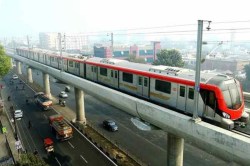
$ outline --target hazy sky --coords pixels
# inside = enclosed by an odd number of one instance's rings
[[[198,19],[202,19],[216,21],[231,21],[250,20],[249,7],[249,1],[245,0],[170,0],[172,1],[164,0],[0,0],[0,18],[1,22],[0,29],[0,37],[6,37],[26,35],[34,35],[40,32],[83,32],[125,29],[139,27],[151,27],[181,24],[196,24]]]

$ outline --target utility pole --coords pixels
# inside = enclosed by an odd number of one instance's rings
[[[61,60],[61,73],[63,70],[63,63],[62,50],[62,44],[61,33],[58,33],[59,47],[60,54]]]
[[[202,121],[201,120],[198,115],[198,102],[199,98],[200,84],[200,70],[201,60],[202,44],[203,27],[203,20],[198,20],[198,29],[197,46],[196,61],[196,65],[195,80],[194,97],[194,110],[192,120],[196,122]]]
[[[27,34],[27,42],[28,48],[30,51],[30,45],[29,36]]]
[[[113,57],[113,31],[111,34],[111,54]]]
[[[200,85],[200,73],[201,59],[202,45],[203,27],[203,21],[205,20],[198,20],[198,28],[197,45],[196,63],[195,81],[194,96],[194,110],[192,119],[194,122],[198,122],[201,121],[198,114],[198,110],[199,102],[198,104],[199,99]],[[207,30],[210,30],[210,25],[211,21],[205,21],[209,23]]]
[[[64,32],[64,37],[63,41],[64,43],[64,47],[63,49],[66,53],[66,36]]]

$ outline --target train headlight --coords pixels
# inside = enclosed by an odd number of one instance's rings
[[[230,119],[230,115],[224,112],[222,112],[223,117],[229,119]]]

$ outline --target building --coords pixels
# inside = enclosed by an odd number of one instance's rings
[[[156,54],[160,51],[161,47],[160,42],[153,42],[149,45],[137,46],[138,45],[126,46],[118,46],[114,47],[114,50],[112,55],[111,52],[111,48],[98,45],[100,46],[94,46],[94,56],[99,57],[106,58],[113,57],[119,59],[125,59],[129,57],[129,55],[133,55],[137,57],[138,58],[144,58],[147,63],[151,63],[157,58]]]
[[[58,50],[59,47],[58,46],[59,42],[58,44],[58,33],[52,33],[43,32],[39,33],[39,42],[40,48],[47,49]]]
[[[201,69],[204,70],[214,70],[216,69],[218,71],[231,71],[232,74],[237,74],[238,72],[243,70],[245,65],[246,65],[250,64],[250,60],[246,60],[226,59],[210,58],[212,59],[206,59],[204,63],[201,65]]]
[[[80,52],[83,48],[87,46],[88,42],[88,38],[86,35],[82,34],[72,34],[72,33],[70,34],[62,35],[61,37],[61,41],[62,47],[63,49],[69,52]],[[52,33],[43,32],[39,33],[39,38],[40,48],[46,49],[57,50],[59,49],[59,42],[58,33]]]
[[[111,50],[109,47],[99,46],[94,46],[94,55],[95,57],[106,58],[111,58],[112,57]]]

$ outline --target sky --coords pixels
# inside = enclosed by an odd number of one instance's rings
[[[1,22],[0,29],[0,37],[9,37],[27,35],[35,35],[41,32],[84,32],[109,31],[121,29],[127,29],[143,27],[151,27],[186,24],[197,24],[198,19],[217,21],[235,21],[250,20],[249,9],[249,2],[245,0],[175,0],[168,1],[168,0],[98,0],[0,0],[0,18]]]

